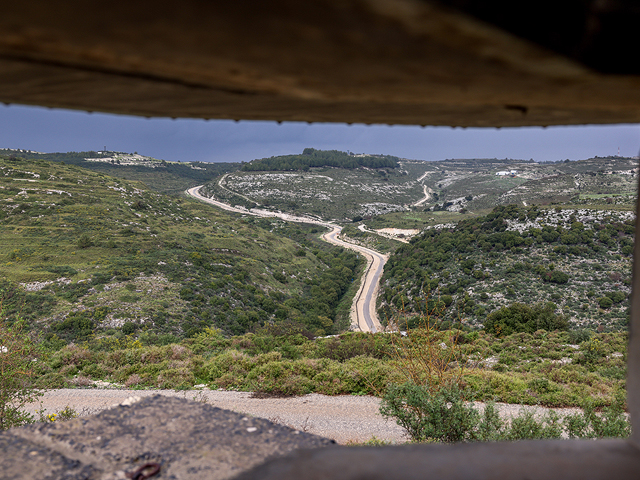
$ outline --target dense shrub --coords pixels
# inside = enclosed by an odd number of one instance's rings
[[[569,275],[563,272],[556,270],[552,270],[554,271],[549,271],[544,273],[542,277],[544,281],[559,284],[564,284],[568,283],[569,279]]]
[[[428,388],[410,383],[405,383],[400,385],[391,385],[383,397],[380,412],[385,418],[394,418],[399,425],[405,430],[414,442],[435,441],[449,443],[473,440],[474,429],[479,422],[480,417],[476,409],[465,403],[460,389],[456,386],[443,387],[435,392],[430,392]]]
[[[598,301],[599,306],[604,309],[608,309],[612,307],[614,303],[612,299],[607,296],[603,296],[605,297],[601,297]]]
[[[523,440],[572,438],[597,438],[618,437],[625,438],[630,435],[630,421],[625,417],[621,402],[606,408],[599,414],[595,413],[594,407],[586,405],[583,413],[573,414],[562,418],[554,411],[548,411],[542,418],[537,418],[534,412],[529,410],[522,410],[517,416],[506,421],[500,418],[492,403],[487,404],[482,415],[473,405],[466,402],[462,391],[457,387],[445,387],[433,392],[426,387],[410,383],[399,385],[392,385],[384,396],[380,408],[381,414],[387,418],[393,418],[406,432],[413,442],[441,442],[445,443],[474,441]]]
[[[568,320],[564,316],[555,314],[555,305],[550,303],[543,305],[536,305],[532,307],[521,303],[515,303],[508,307],[504,307],[488,315],[484,325],[486,331],[498,336],[504,336],[519,332],[523,332],[532,333],[538,330],[568,330],[569,326]]]

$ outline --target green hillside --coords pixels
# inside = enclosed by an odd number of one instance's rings
[[[560,208],[519,207],[511,205],[497,208],[488,215],[461,221],[456,225],[429,229],[395,251],[386,265],[380,300],[382,318],[391,318],[396,310],[403,310],[414,314],[435,308],[443,310],[443,328],[460,322],[477,328],[489,320],[494,321],[499,310],[517,303],[549,309],[562,323],[565,319],[572,328],[599,328],[606,331],[627,329],[635,214],[629,210],[599,210],[592,208]]]
[[[629,206],[635,202],[637,187],[637,159],[621,157],[593,158],[585,160],[537,163],[532,160],[502,159],[455,159],[436,161],[405,160],[394,157],[372,156],[369,164],[366,156],[354,156],[342,152],[313,150],[308,154],[273,157],[242,164],[242,169],[206,183],[206,192],[217,199],[248,207],[258,206],[287,212],[313,214],[323,218],[345,223],[363,220],[369,228],[400,227],[393,223],[407,213],[413,219],[425,219],[425,225],[437,223],[437,213],[447,212],[446,216],[486,214],[498,205],[516,204],[522,206],[555,204]],[[386,159],[394,164],[375,163]]]
[[[348,324],[348,314],[339,314],[340,308],[348,310],[350,299],[344,297],[357,276],[360,260],[356,254],[320,242],[318,227],[286,224],[282,221],[235,217],[195,201],[170,197],[149,190],[140,183],[122,180],[73,165],[15,158],[0,158],[0,263],[3,272],[2,291],[4,314],[12,318],[20,315],[28,319],[32,327],[69,341],[99,335],[140,330],[167,338],[191,336],[212,325],[228,333],[239,334],[269,323],[287,320],[301,323],[315,334],[333,333]]]

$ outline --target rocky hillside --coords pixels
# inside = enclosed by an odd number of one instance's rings
[[[532,160],[494,159],[459,159],[430,162],[398,159],[397,168],[374,163],[359,166],[352,156],[343,155],[354,162],[342,166],[338,163],[318,166],[296,162],[305,155],[295,155],[259,160],[243,164],[242,171],[232,172],[207,184],[206,189],[209,195],[232,203],[249,207],[258,205],[283,211],[314,214],[323,218],[344,222],[367,220],[395,212],[414,212],[487,213],[496,205],[516,204],[523,206],[535,204],[570,203],[577,205],[607,204],[630,205],[635,201],[638,170],[636,159],[619,157],[595,158],[586,160],[537,163]]]
[[[610,210],[590,208],[546,208],[509,206],[498,207],[490,214],[453,225],[431,228],[396,250],[386,265],[380,302],[382,318],[393,318],[398,310],[404,310],[411,315],[435,309],[442,312],[441,320],[445,327],[455,322],[480,327],[490,313],[515,303],[547,305],[552,303],[551,310],[565,317],[573,327],[589,327],[607,331],[623,329],[627,327],[635,218],[631,210]]]

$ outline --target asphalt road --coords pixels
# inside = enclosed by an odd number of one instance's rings
[[[365,247],[348,243],[337,238],[342,228],[335,225],[331,232],[325,233],[322,237],[325,241],[357,251],[367,258],[367,268],[363,276],[361,286],[354,300],[355,312],[352,310],[352,323],[362,331],[369,331],[374,333],[382,330],[382,329],[375,310],[375,306],[379,284],[387,258],[388,257]]]
[[[199,190],[202,186],[187,189],[186,194],[205,202],[231,212],[264,217],[276,217],[288,221],[313,224],[331,228],[330,232],[324,234],[322,238],[327,242],[357,251],[367,259],[367,268],[363,277],[360,288],[354,300],[351,313],[352,326],[361,331],[374,333],[382,330],[375,307],[375,303],[380,279],[388,257],[368,248],[346,242],[337,238],[341,230],[340,226],[313,218],[273,212],[255,208],[250,210],[236,207],[208,198],[199,194]]]

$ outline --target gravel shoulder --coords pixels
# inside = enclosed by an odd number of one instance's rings
[[[402,429],[392,420],[387,421],[378,412],[380,399],[370,396],[329,396],[314,394],[297,397],[260,399],[251,397],[251,392],[242,392],[202,389],[182,391],[166,390],[133,390],[88,388],[86,389],[59,389],[45,391],[36,403],[27,406],[26,410],[32,413],[44,408],[47,413],[54,413],[69,406],[82,415],[90,415],[119,404],[131,396],[144,397],[158,394],[179,397],[207,403],[213,406],[241,413],[250,416],[259,417],[300,430],[336,440],[340,444],[351,442],[365,442],[374,436],[381,440],[400,444],[407,440]],[[520,405],[496,404],[503,417],[515,416],[523,409],[531,409],[541,415],[548,409]],[[561,415],[578,412],[578,409],[554,409]],[[477,407],[482,409],[484,405],[476,402]]]

